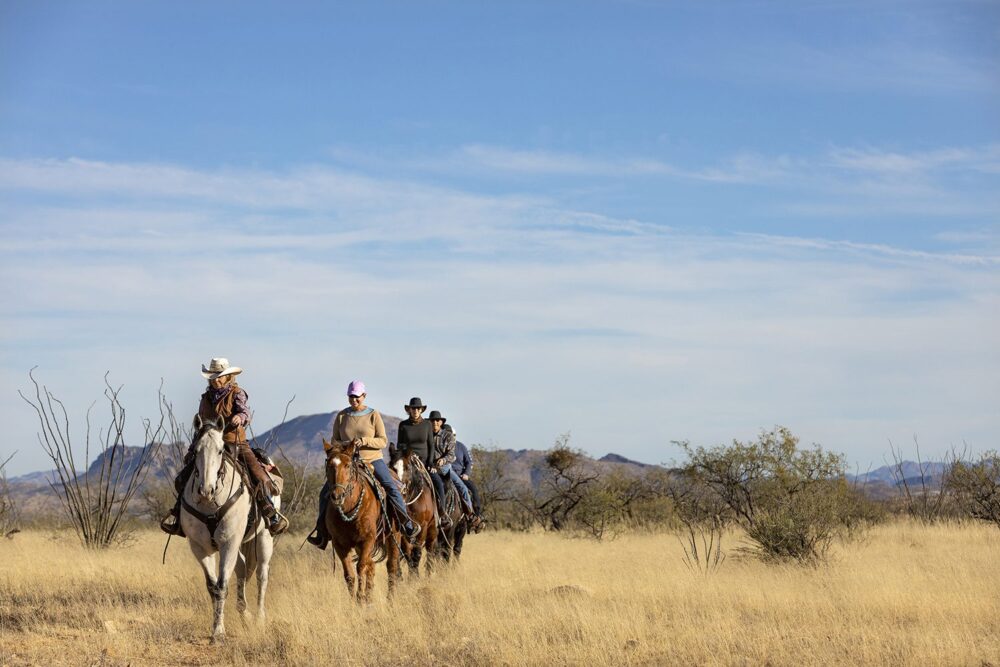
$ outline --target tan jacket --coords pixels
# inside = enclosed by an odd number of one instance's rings
[[[361,457],[367,464],[382,458],[382,451],[387,445],[387,438],[383,421],[378,411],[368,407],[360,413],[354,413],[352,408],[348,407],[338,413],[334,419],[332,438],[335,445],[344,446],[348,445],[356,438],[360,438],[362,442],[360,453]]]

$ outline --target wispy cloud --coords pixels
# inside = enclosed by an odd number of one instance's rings
[[[710,441],[754,432],[759,426],[787,421],[805,436],[860,456],[869,444],[917,431],[928,438],[980,440],[995,431],[987,398],[996,395],[999,360],[989,333],[1000,329],[1000,280],[995,253],[946,252],[798,237],[700,234],[568,207],[556,198],[474,194],[460,189],[315,166],[285,170],[201,170],[179,166],[63,160],[3,161],[0,185],[11,205],[0,229],[2,372],[4,386],[22,386],[24,368],[37,362],[73,404],[87,404],[87,383],[107,369],[151,386],[161,374],[183,399],[196,396],[200,379],[190,368],[223,352],[254,371],[247,374],[262,427],[275,422],[288,395],[299,394],[296,411],[317,412],[339,406],[342,381],[359,374],[377,388],[377,405],[389,412],[417,392],[448,408],[468,437],[514,446],[546,446],[557,433],[573,428],[577,444],[599,454],[612,449],[652,462],[666,457],[662,446],[673,437]],[[611,387],[625,388],[636,427],[610,428],[601,409],[583,410]],[[18,404],[0,400],[0,412],[14,444],[30,439],[34,426]],[[861,418],[875,409],[882,416],[880,433],[844,428],[844,415]],[[660,440],[650,441],[649,421],[664,425]]]

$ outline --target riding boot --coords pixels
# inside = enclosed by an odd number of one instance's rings
[[[325,519],[326,509],[329,502],[328,483],[326,483],[321,491],[320,498],[320,507],[314,530],[306,538],[309,543],[317,547],[321,550],[325,550],[331,538],[326,528]]]
[[[193,445],[192,445],[185,456],[184,461],[184,466],[177,475],[174,483],[177,496],[176,501],[173,507],[167,515],[160,520],[160,527],[166,534],[182,537],[186,537],[179,520],[180,511],[183,492],[194,466]]]
[[[273,536],[279,535],[288,529],[288,521],[274,506],[272,499],[268,494],[262,493],[258,504],[262,515],[266,520],[269,533]]]
[[[186,537],[186,536],[180,523],[179,518],[181,503],[181,496],[178,495],[174,506],[170,511],[160,522],[160,527],[166,534],[181,537]]]

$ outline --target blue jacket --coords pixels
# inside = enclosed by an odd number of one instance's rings
[[[465,475],[472,476],[473,460],[469,450],[464,443],[456,442],[455,451],[455,460],[451,468],[460,476]]]

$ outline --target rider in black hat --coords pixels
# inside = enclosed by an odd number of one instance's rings
[[[413,397],[404,408],[409,415],[408,419],[400,422],[398,430],[397,445],[398,450],[404,454],[415,453],[429,471],[433,469],[435,460],[433,429],[430,421],[422,418],[422,414],[426,408],[422,401],[419,397]],[[450,521],[443,509],[444,491],[443,480],[437,472],[431,472],[430,475],[435,488],[438,508],[442,523],[447,526]]]

